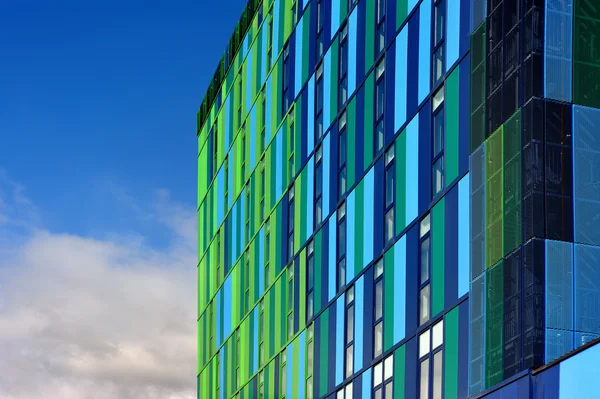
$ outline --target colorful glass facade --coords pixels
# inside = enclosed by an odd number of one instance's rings
[[[217,70],[198,114],[198,398],[341,398],[345,399],[460,398],[477,395],[526,369],[538,368],[600,335],[600,229],[595,227],[600,216],[600,187],[595,176],[600,167],[600,143],[596,130],[600,123],[600,9],[587,0],[250,0]]]

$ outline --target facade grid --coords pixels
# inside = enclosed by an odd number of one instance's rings
[[[198,113],[198,398],[445,399],[490,396],[511,377],[546,382],[527,370],[538,369],[600,336],[600,187],[595,176],[600,167],[600,73],[600,9],[588,0],[249,0]]]

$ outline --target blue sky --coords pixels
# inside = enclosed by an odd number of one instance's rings
[[[196,113],[212,75],[244,7],[245,0],[210,1],[206,0],[147,1],[97,0],[78,1],[0,0],[0,327],[0,398],[81,399],[93,391],[97,399],[195,399],[197,354],[196,247]]]
[[[196,159],[195,116],[209,82],[245,4],[244,0],[212,1],[201,0],[163,1],[78,1],[64,0],[54,1],[8,0],[0,4],[0,153],[0,166],[12,180],[23,186],[28,197],[39,207],[40,218],[47,229],[99,237],[107,231],[147,231],[149,238],[159,246],[163,239],[162,233],[143,219],[143,205],[131,203],[153,197],[155,189],[167,189],[172,199],[194,207],[196,200]]]

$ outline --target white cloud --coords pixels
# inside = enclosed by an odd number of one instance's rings
[[[35,397],[49,399],[124,399],[135,398],[186,399],[195,397],[196,354],[196,235],[194,210],[172,201],[166,191],[158,191],[149,207],[157,224],[171,231],[175,238],[166,249],[157,250],[148,247],[143,241],[116,234],[101,239],[49,232],[39,225],[32,211],[33,205],[25,197],[22,190],[6,189],[6,180],[0,181],[0,219],[5,221],[0,227],[0,237],[7,236],[15,226],[27,226],[25,235],[17,242],[11,241],[9,252],[6,242],[0,242],[0,279],[0,399],[27,399]]]

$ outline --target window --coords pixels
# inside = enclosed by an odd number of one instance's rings
[[[338,193],[340,200],[345,195],[347,188],[347,127],[347,119],[345,111],[340,115],[339,124],[339,132],[338,151],[339,157],[338,180]]]
[[[317,66],[316,73],[316,99],[315,103],[316,109],[315,128],[316,140],[317,142],[322,138],[324,133],[323,118],[324,92],[323,65],[322,63]]]
[[[268,26],[267,47],[267,71],[271,69],[272,63],[272,55],[273,33],[273,23],[272,8],[269,12],[268,21]]]
[[[264,398],[264,370],[260,370],[258,378],[259,382],[259,398],[262,399]]]
[[[235,337],[236,341],[236,354],[237,360],[235,364],[236,366],[236,376],[235,380],[236,384],[236,388],[240,387],[241,380],[240,371],[240,365],[242,361],[241,350],[240,329],[239,331],[239,327],[236,331]]]
[[[374,366],[373,371],[373,397],[376,399],[393,399],[393,380],[394,358],[392,354],[383,361]]]
[[[220,254],[220,235],[217,231],[216,240],[216,250],[217,254],[216,271],[216,279],[217,287],[219,287],[221,282],[220,273],[221,275]]]
[[[315,279],[314,272],[314,243],[312,240],[307,247],[307,282],[306,286],[307,288],[306,313],[306,318],[308,322],[313,316],[314,314],[314,283]]]
[[[260,201],[260,222],[264,221],[265,215],[265,200],[266,182],[265,173],[266,175],[265,161],[264,157],[263,157],[260,162],[260,188],[261,192]]]
[[[323,174],[322,147],[320,144],[315,151],[315,177],[314,181],[315,203],[314,224],[316,229],[322,221],[323,215],[323,201],[322,197],[323,191]]]
[[[324,53],[324,31],[323,33],[324,27],[324,0],[317,0],[317,32],[316,43],[317,43],[316,50],[317,52],[316,57],[318,61],[323,55]]]
[[[444,44],[445,22],[445,0],[436,0],[434,8],[434,38],[433,61],[433,66],[432,70],[433,76],[433,82],[434,88],[441,80],[444,73]]]
[[[288,165],[289,163],[288,172],[289,176],[287,181],[292,182],[295,176],[295,133],[294,112],[294,108],[293,106],[290,114],[289,127],[289,135],[288,140],[289,154]]]
[[[266,127],[267,123],[266,114],[266,100],[265,95],[263,90],[261,106],[261,112],[262,128],[260,136],[260,143],[261,153],[265,151],[266,147]]]
[[[346,324],[345,345],[345,377],[347,378],[351,376],[353,372],[353,355],[354,333],[354,285],[348,289],[346,294],[345,315]]]
[[[376,43],[375,48],[376,52],[376,56],[380,55],[384,51],[385,47],[385,16],[386,0],[377,0],[376,9],[376,22],[377,20],[376,29]]]
[[[264,331],[264,299],[259,302],[259,337],[258,335],[259,343],[259,351],[258,355],[259,359],[259,368],[263,365],[265,360],[264,353],[264,340],[265,336]]]
[[[348,98],[348,61],[349,63],[348,54],[348,26],[346,23],[342,28],[340,33],[339,56],[339,70],[338,93],[338,100],[339,108],[342,109],[345,105]]]
[[[338,210],[338,223],[337,236],[338,240],[337,245],[337,265],[338,291],[345,285],[346,273],[346,210],[345,203],[342,203]]]
[[[393,239],[395,235],[395,220],[394,216],[395,194],[395,147],[392,145],[385,154],[385,202],[384,206],[385,218],[385,233],[384,235],[386,244],[390,243]]]
[[[214,174],[216,174],[218,170],[218,143],[219,139],[217,129],[218,124],[215,124],[213,128],[213,133],[212,131],[213,137],[213,145],[214,149],[213,154],[213,163],[212,170]]]
[[[422,325],[430,320],[430,282],[431,258],[430,254],[431,249],[430,238],[430,214],[428,214],[420,221],[420,233],[419,246],[420,250],[419,263],[419,325]]]
[[[225,190],[224,197],[224,201],[225,209],[227,209],[228,204],[229,184],[229,169],[228,156],[226,156],[224,162],[224,192]]]
[[[282,114],[286,114],[287,111],[291,104],[291,98],[290,82],[293,78],[292,73],[292,63],[290,59],[289,43],[284,46],[283,52],[283,67],[282,71],[283,75],[282,80],[283,84],[282,101]]]
[[[294,185],[292,184],[289,190],[288,215],[288,262],[292,262],[294,255],[294,216],[295,218],[294,209]]]
[[[375,263],[374,278],[374,287],[375,285],[374,294],[374,313],[373,311],[374,319],[374,358],[379,357],[383,351],[383,259],[381,258]]]
[[[353,399],[353,384],[351,381],[349,384],[342,388],[336,393],[335,398],[336,399]],[[334,397],[330,395],[330,399],[334,399]]]
[[[347,0],[348,2],[347,8],[350,12],[354,6],[358,3],[358,0]]]
[[[282,397],[285,397],[287,390],[287,374],[286,376],[287,368],[287,349],[284,349],[281,355],[281,380],[280,378],[281,393]]]
[[[216,357],[216,396],[219,397],[220,397],[220,367],[220,352],[217,352]]]
[[[241,151],[242,155],[241,164],[241,180],[242,184],[245,184],[246,176],[245,166],[246,162],[246,141],[245,130],[245,126],[242,126],[241,131],[242,142],[241,147],[242,145]]]
[[[245,224],[245,236],[246,240],[245,243],[247,246],[251,239],[250,221],[251,205],[250,185],[248,184],[245,191],[246,196],[245,205],[245,219],[246,217]]]
[[[294,27],[296,25],[297,21],[297,16],[298,18],[297,11],[297,1],[294,0],[292,4],[292,27]]]
[[[432,180],[433,188],[432,193],[434,197],[441,192],[444,186],[444,151],[445,129],[444,98],[444,87],[443,87],[435,93],[433,102],[432,103],[434,107],[433,112],[433,155]]]
[[[379,154],[382,150],[384,146],[384,118],[385,96],[385,59],[382,59],[376,67],[375,105],[375,147],[374,145],[375,156]]]
[[[268,220],[265,225],[265,245],[264,249],[265,255],[265,289],[269,286],[270,282],[270,224]]]
[[[419,364],[419,399],[442,399],[442,380],[443,358],[443,344],[444,330],[443,319],[431,328],[421,333],[418,340]]]
[[[288,340],[294,335],[294,318],[293,314],[294,308],[294,264],[293,262],[287,267],[288,275],[288,290],[287,295],[288,293],[287,304],[287,315]]]
[[[239,103],[237,112],[238,114],[238,127],[242,125],[243,121],[242,120],[242,85],[242,78],[240,73],[240,77],[238,81],[238,99]]]
[[[251,303],[250,302],[250,269],[249,256],[247,255],[242,256],[245,260],[245,284],[246,282],[245,299],[246,313],[248,313],[249,312]]]
[[[314,343],[313,324],[308,326],[307,343],[307,350],[306,357],[307,361],[306,382],[306,399],[313,399],[313,383],[314,361]]]

